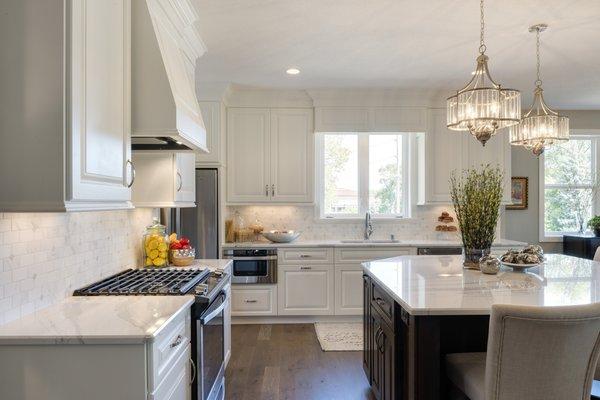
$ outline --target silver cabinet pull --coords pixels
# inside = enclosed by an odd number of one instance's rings
[[[246,299],[245,302],[246,303],[257,303],[257,300],[250,300]]]
[[[271,186],[271,194],[273,198],[275,195],[275,186],[273,183]]]
[[[302,270],[310,270],[313,268],[311,267],[307,266],[303,266],[299,268]]]
[[[183,339],[183,336],[179,335],[178,335],[176,339],[170,344],[170,347],[173,348],[178,346],[182,343]]]
[[[131,168],[131,179],[129,183],[127,185],[128,188],[131,188],[134,183],[136,174],[136,172],[134,164],[129,158],[126,162],[126,165],[129,164]]]
[[[192,374],[190,378],[190,385],[192,385],[195,380],[197,372],[196,367],[194,360],[190,358],[191,368],[192,370]]]
[[[265,196],[268,197],[269,195],[269,185],[265,185]]]
[[[311,256],[312,255],[304,254],[300,254],[300,256],[298,257],[303,258],[310,258]]]
[[[176,175],[179,179],[179,184],[177,189],[177,193],[178,191],[179,193],[182,188],[183,182],[182,176],[179,170],[177,170],[176,173]]]

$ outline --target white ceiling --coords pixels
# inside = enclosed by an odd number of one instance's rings
[[[375,87],[438,90],[444,93],[459,89],[471,78],[470,72],[474,69],[479,37],[479,1],[472,0],[194,0],[200,15],[199,28],[208,51],[198,62],[197,73],[199,81],[224,82],[270,88],[352,88]],[[551,26],[542,36],[542,76],[547,100],[552,107],[576,109],[600,109],[600,0],[489,0],[486,4],[486,40],[492,77],[503,86],[522,90],[524,105],[529,103],[535,77],[535,36],[527,31],[530,25],[543,22]],[[301,75],[287,76],[284,71],[291,66],[299,68]]]

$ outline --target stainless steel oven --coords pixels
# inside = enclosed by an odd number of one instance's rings
[[[198,366],[197,393],[196,399],[200,400],[219,400],[224,398],[224,358],[225,354],[224,343],[224,310],[227,304],[228,298],[224,289],[210,304],[201,314],[196,316],[195,321],[197,334],[196,339],[196,347],[195,352]]]
[[[223,258],[233,260],[232,275],[232,283],[237,284],[272,284],[277,283],[277,249],[227,249],[223,251]]]

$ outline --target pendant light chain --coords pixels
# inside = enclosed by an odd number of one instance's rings
[[[480,0],[480,43],[479,50],[480,54],[484,54],[486,50],[486,47],[484,41],[484,30],[485,26],[484,21],[484,0]]]
[[[536,67],[537,75],[537,79],[535,83],[536,87],[540,88],[542,84],[542,81],[540,77],[541,76],[540,71],[540,28],[536,28],[536,51],[537,63]]]

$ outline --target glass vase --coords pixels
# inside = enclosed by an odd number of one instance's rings
[[[490,254],[490,248],[482,249],[477,249],[465,247],[464,250],[464,260],[463,264],[464,268],[469,269],[479,270],[480,269],[479,265],[479,261],[482,257]]]

